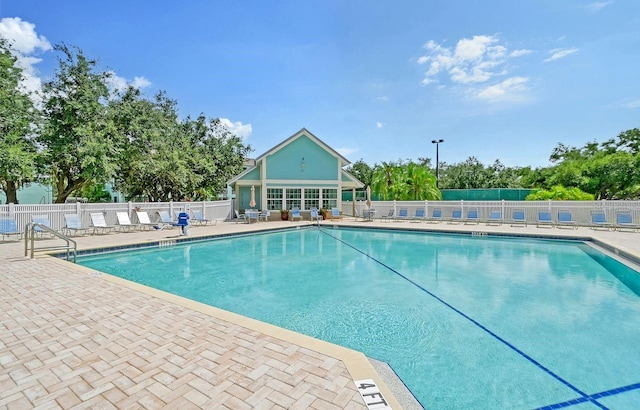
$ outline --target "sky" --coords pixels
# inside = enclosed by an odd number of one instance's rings
[[[11,41],[27,77],[24,86],[33,90],[54,77],[59,55],[52,46],[62,43],[80,48],[86,57],[98,60],[98,70],[113,72],[112,88],[135,85],[147,99],[162,91],[177,102],[180,118],[202,115],[220,119],[252,147],[251,157],[261,155],[304,127],[352,162],[362,159],[370,166],[385,161],[435,159],[437,146],[430,141],[444,139],[439,146],[439,161],[453,164],[474,156],[487,166],[497,160],[508,166],[548,167],[550,153],[559,143],[579,147],[591,141],[603,142],[640,125],[640,0],[408,0],[394,1],[366,0],[224,1],[112,0],[99,2],[83,0],[0,0],[0,35]]]

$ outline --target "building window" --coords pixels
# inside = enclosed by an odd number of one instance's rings
[[[330,209],[331,208],[337,207],[337,189],[333,189],[326,188],[322,189],[322,208]]]
[[[300,208],[301,206],[302,188],[286,188],[286,195],[285,199],[286,203],[286,209]]]
[[[279,210],[283,208],[283,188],[267,188],[267,210]]]
[[[304,199],[305,209],[318,208],[320,207],[320,188],[305,188],[304,193]]]

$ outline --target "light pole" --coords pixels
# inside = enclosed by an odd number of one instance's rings
[[[444,142],[444,139],[439,139],[437,140],[432,140],[431,142],[436,145],[436,186],[439,190],[439,144]]]

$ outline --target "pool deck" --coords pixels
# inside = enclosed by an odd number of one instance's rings
[[[196,302],[107,275],[45,255],[30,259],[24,257],[24,241],[0,242],[0,409],[49,408],[114,408],[325,409],[366,409],[353,380],[373,379],[393,409],[401,408],[401,404],[363,354]],[[548,228],[499,226],[415,222],[365,221],[346,219],[325,221],[323,225],[396,228],[441,231],[589,238],[640,261],[640,233]],[[174,229],[75,237],[80,250],[180,239],[178,231]],[[192,227],[189,238],[309,225],[310,221],[278,222],[252,223],[219,222],[216,226]],[[58,239],[37,240],[37,245],[56,244]]]

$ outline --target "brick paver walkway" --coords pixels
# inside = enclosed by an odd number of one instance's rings
[[[51,408],[108,408],[307,409],[366,408],[353,383],[354,379],[380,376],[360,361],[343,360],[325,342],[321,349],[310,348],[314,343],[300,343],[288,333],[279,334],[218,313],[212,308],[200,308],[129,286],[87,269],[46,257],[31,260],[21,257],[24,251],[22,242],[0,243],[0,409]],[[503,232],[516,231],[523,234],[589,236],[640,258],[640,235],[636,233],[596,232],[583,228],[576,231],[527,228],[388,223],[380,225],[420,229],[470,230]],[[148,232],[77,237],[81,249],[121,244],[154,241],[175,237],[175,231]],[[292,225],[269,223],[248,225],[224,223],[217,226],[191,229],[195,236]],[[399,409],[397,402],[381,382],[384,395]],[[363,226],[363,222],[344,220],[341,224]]]
[[[0,243],[0,409],[57,408],[134,408],[281,409],[361,409],[365,406],[353,383],[353,378],[342,361],[306,348],[119,285],[75,266],[46,258],[23,259],[21,243]],[[129,234],[109,235],[108,240],[133,240]]]

